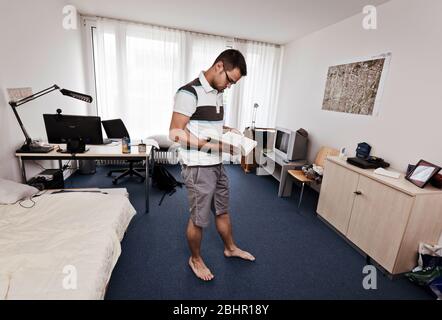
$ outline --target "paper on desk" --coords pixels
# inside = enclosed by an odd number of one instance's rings
[[[27,97],[33,95],[32,88],[28,87],[25,88],[7,88],[7,90],[10,101],[12,101],[16,102]]]
[[[242,148],[244,151],[244,156],[248,155],[257,145],[257,141],[253,140],[242,135],[237,134],[232,132],[233,131],[230,131],[222,135],[222,142],[228,144],[230,144],[238,148]]]

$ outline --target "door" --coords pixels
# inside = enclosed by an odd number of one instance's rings
[[[389,272],[393,273],[394,264],[396,259],[412,206],[414,198],[393,188],[389,187],[367,177],[361,175],[357,189],[361,194],[356,196],[350,221],[347,236],[352,242],[366,253]]]
[[[359,174],[351,170],[345,168],[329,160],[326,160],[321,188],[319,201],[317,209],[318,214],[343,234],[346,235],[349,221],[351,215],[353,204],[355,197],[354,191],[355,192],[358,184]]]

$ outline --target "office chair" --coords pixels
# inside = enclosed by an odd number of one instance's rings
[[[120,119],[113,119],[111,120],[103,120],[102,123],[107,136],[110,139],[121,139],[125,137],[130,138],[129,134],[122,120]],[[136,176],[141,178],[141,183],[146,178],[138,172],[136,168],[134,168],[134,164],[140,162],[139,160],[126,160],[129,164],[129,168],[124,169],[120,169],[110,170],[107,175],[110,177],[114,173],[122,173],[114,178],[112,182],[113,184],[117,184],[118,180],[126,176]],[[139,169],[144,170],[145,169]]]

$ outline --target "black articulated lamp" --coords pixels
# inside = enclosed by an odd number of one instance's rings
[[[61,89],[58,85],[54,85],[50,87],[34,94],[28,95],[26,97],[16,101],[12,100],[9,103],[20,126],[22,130],[26,140],[22,147],[15,152],[20,153],[45,153],[49,152],[55,148],[51,146],[41,146],[31,139],[26,130],[17,112],[16,108],[21,105],[31,101],[40,97],[53,91],[58,90],[64,95],[89,103],[91,103],[93,100],[91,96],[66,89]],[[11,92],[15,90],[15,89],[7,89]],[[19,91],[22,89],[17,89]]]

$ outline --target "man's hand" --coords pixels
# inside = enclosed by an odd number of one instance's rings
[[[230,128],[230,131],[239,135],[242,135],[242,133],[238,130],[235,128]]]
[[[236,128],[232,128],[224,126],[223,129],[224,129],[224,133],[229,132],[229,131],[237,134],[242,135],[242,133],[238,130]]]

